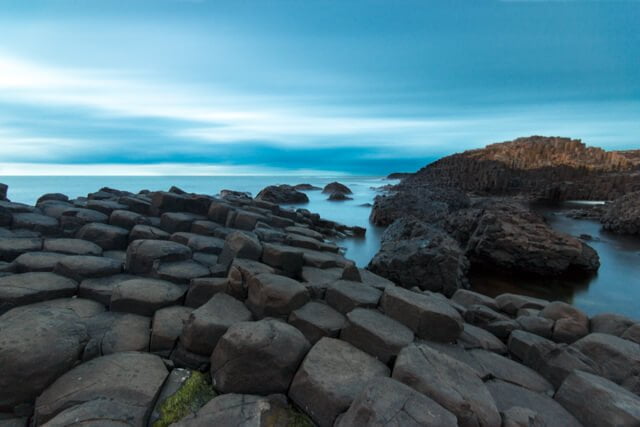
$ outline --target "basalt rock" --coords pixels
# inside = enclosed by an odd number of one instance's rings
[[[288,185],[280,185],[276,186],[269,186],[260,191],[256,197],[256,200],[265,201],[278,204],[288,204],[307,203],[309,200],[306,194],[302,193],[292,186]]]

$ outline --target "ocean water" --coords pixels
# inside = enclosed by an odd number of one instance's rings
[[[320,191],[306,191],[310,201],[306,204],[291,205],[291,207],[305,208],[320,214],[324,218],[348,225],[365,227],[367,230],[365,238],[351,238],[339,241],[338,244],[346,249],[346,255],[360,266],[365,267],[378,250],[382,228],[374,226],[369,222],[370,206],[380,187],[397,182],[374,176],[8,176],[0,178],[0,182],[9,185],[8,197],[13,201],[33,205],[42,194],[60,192],[72,198],[84,196],[103,187],[107,187],[134,192],[144,189],[153,190],[167,190],[172,186],[176,186],[188,192],[214,195],[225,189],[247,192],[254,196],[267,185],[308,183],[321,188],[332,181],[338,181],[346,185],[353,191],[352,200],[337,202],[327,201],[328,196]]]

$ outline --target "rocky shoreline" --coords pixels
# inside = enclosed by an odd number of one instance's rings
[[[45,194],[34,207],[7,201],[3,186],[0,209],[0,426],[49,425],[207,426],[212,425],[275,426],[353,426],[376,425],[417,426],[548,426],[637,425],[640,421],[640,322],[613,314],[590,317],[570,305],[511,294],[491,298],[464,289],[465,263],[459,251],[461,238],[474,243],[474,255],[501,268],[527,260],[528,270],[535,270],[548,249],[546,245],[528,257],[517,244],[508,256],[483,258],[500,249],[489,242],[503,242],[504,230],[526,230],[531,237],[543,229],[535,222],[531,229],[519,220],[509,222],[497,213],[505,210],[528,221],[534,220],[505,201],[495,210],[478,201],[447,193],[431,196],[430,213],[466,211],[443,223],[402,219],[388,229],[381,253],[399,254],[409,247],[428,255],[418,259],[436,279],[425,286],[411,279],[424,273],[415,269],[398,276],[355,267],[342,253],[335,239],[362,234],[363,230],[330,222],[304,209],[290,210],[245,194],[225,191],[218,197],[185,193],[179,189],[134,194],[106,188],[73,201],[62,194]],[[582,243],[560,239],[552,246],[574,266],[592,268],[595,262]],[[436,255],[427,242],[437,242],[434,247],[451,249]],[[393,259],[372,265],[395,265]]]

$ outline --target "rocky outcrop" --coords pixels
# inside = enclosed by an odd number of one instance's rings
[[[619,234],[628,234],[635,235],[640,234],[640,192],[633,192],[616,199],[605,206],[604,211],[600,219],[604,229]]]
[[[324,193],[330,194],[338,192],[340,193],[347,194],[352,194],[352,192],[350,188],[345,185],[338,182],[333,182],[326,185],[325,186],[322,191]]]
[[[289,185],[280,185],[276,186],[269,186],[260,191],[256,197],[256,200],[264,201],[279,204],[290,204],[307,203],[309,200],[307,195],[298,190],[294,187]]]

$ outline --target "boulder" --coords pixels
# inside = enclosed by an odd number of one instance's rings
[[[132,351],[141,351],[145,352],[149,351],[150,322],[149,318],[133,314],[125,313],[103,312],[88,319],[86,322],[90,339],[85,348],[83,355],[83,360],[88,360],[105,355],[121,352]]]
[[[380,377],[371,380],[356,398],[347,411],[336,423],[336,427],[344,427],[374,425],[381,426],[414,427],[432,426],[447,427],[458,427],[457,417],[428,397],[393,379]]]
[[[635,323],[633,320],[625,316],[612,313],[603,313],[593,316],[590,320],[590,332],[601,333],[605,333],[621,337],[627,329]]]
[[[529,308],[541,310],[550,302],[546,300],[517,294],[506,293],[498,296],[495,299],[499,309],[510,315],[516,315],[519,309]]]
[[[25,253],[43,250],[43,240],[40,238],[14,237],[0,237],[0,260],[9,262],[14,260],[17,257]]]
[[[76,237],[82,239],[90,241],[98,245],[104,250],[121,250],[127,248],[129,231],[128,229],[100,223],[90,223],[85,225],[77,232]]]
[[[568,376],[556,393],[555,398],[561,405],[575,416],[585,427],[594,427],[607,425],[622,426],[640,425],[640,397],[604,378],[580,371],[575,371]],[[585,404],[585,399],[588,395],[588,404]]]
[[[540,359],[535,367],[536,371],[552,383],[556,389],[560,386],[567,376],[571,374],[573,371],[578,370],[599,375],[601,370],[597,363],[572,346],[563,345],[559,345],[541,355]]]
[[[312,345],[323,337],[337,338],[346,321],[346,317],[329,306],[318,302],[311,301],[300,308],[292,312],[289,317],[288,322],[300,330]]]
[[[168,374],[166,367],[159,357],[151,354],[132,352],[123,352],[100,357],[80,365],[59,378],[40,395],[36,402],[34,418],[38,425],[44,424],[58,414],[72,406],[98,400],[115,402],[139,408],[140,412],[135,414],[142,417],[129,420],[133,425],[142,425],[145,420],[144,416],[151,411],[151,407],[159,390]]]
[[[545,427],[546,425],[542,418],[533,410],[526,408],[515,406],[501,412],[501,415],[503,420],[502,427]]]
[[[578,309],[569,304],[558,301],[554,301],[545,306],[541,311],[539,316],[555,321],[553,330],[552,339],[557,342],[564,342],[569,343],[573,342],[589,333],[589,320],[588,316]]]
[[[345,185],[338,182],[332,182],[328,184],[323,188],[322,193],[329,194],[336,193],[334,192],[339,192],[345,194],[352,194],[352,192],[350,188]]]
[[[168,233],[183,232],[190,232],[193,222],[197,220],[201,220],[206,219],[201,216],[185,212],[170,212],[162,214],[161,219],[160,228]]]
[[[57,298],[69,297],[75,295],[78,285],[75,281],[52,273],[44,272],[33,272],[0,277],[0,315],[14,307]]]
[[[70,235],[74,234],[83,226],[89,223],[108,223],[108,216],[98,211],[88,209],[72,207],[63,211],[59,217],[60,227],[65,234]]]
[[[309,200],[306,194],[302,193],[292,186],[288,185],[272,185],[261,190],[256,197],[256,200],[265,201],[278,204],[290,204],[307,203]]]
[[[640,344],[640,323],[636,323],[628,328],[622,335],[621,337],[623,338],[634,342]]]
[[[389,369],[383,364],[360,350],[345,342],[331,338],[322,338],[311,349],[303,361],[294,378],[288,394],[295,404],[301,408],[320,427],[332,427],[337,416],[348,408],[370,380],[376,377],[385,377],[389,375]]]
[[[554,329],[554,321],[550,319],[540,316],[530,316],[519,316],[516,320],[518,324],[520,329],[543,337],[551,340]]]
[[[192,279],[200,278],[211,275],[209,268],[193,260],[188,260],[169,262],[158,262],[154,267],[152,271],[152,275],[157,278],[170,281],[174,283],[183,284],[189,284]]]
[[[287,317],[290,313],[306,304],[309,300],[309,294],[306,288],[299,282],[290,278],[270,273],[262,273],[255,276],[249,281],[248,288],[248,296],[247,305],[258,319],[266,316]]]
[[[27,306],[13,309],[0,317],[0,390],[0,412],[11,412],[16,405],[31,403],[47,387],[60,376],[72,368],[80,357],[88,338],[86,329],[81,319],[72,310]]]
[[[60,230],[58,220],[49,216],[35,213],[13,213],[13,217],[12,228],[17,229],[25,229],[35,231],[47,235],[54,235],[59,234]]]
[[[43,247],[44,251],[61,253],[73,255],[96,256],[102,255],[102,248],[95,244],[95,243],[80,239],[75,239],[60,238],[56,239],[48,239],[44,240]]]
[[[120,400],[115,400],[99,399],[91,400],[75,405],[63,410],[43,425],[50,427],[63,427],[75,425],[114,426],[133,426],[132,422],[142,422],[145,418],[146,408],[133,405],[129,405],[126,401]]]
[[[150,273],[156,262],[170,262],[186,260],[191,258],[193,252],[188,247],[172,241],[156,240],[136,240],[131,243],[127,249],[126,271],[135,274]]]
[[[345,314],[358,307],[365,308],[376,308],[382,294],[380,290],[359,282],[354,282],[342,280],[338,280],[328,286],[325,298],[328,304],[341,313]]]
[[[463,330],[463,320],[456,310],[449,305],[436,298],[397,287],[389,287],[384,291],[380,304],[382,309],[386,314],[402,323],[414,332],[418,338],[447,342],[453,342],[459,337]]]
[[[218,293],[211,298],[208,302],[191,313],[184,327],[180,336],[180,340],[185,349],[191,352],[205,356],[210,356],[217,344],[219,339],[226,333],[230,326],[236,323],[248,321],[252,319],[252,315],[242,303],[234,298],[223,293]]]
[[[386,364],[391,363],[403,348],[413,342],[414,336],[413,332],[401,323],[393,319],[388,317],[376,310],[357,308],[347,314],[347,321],[340,334],[340,339],[345,341],[366,352]]]
[[[254,260],[260,260],[263,252],[263,248],[260,242],[255,235],[238,231],[230,233],[225,239],[225,242],[221,253],[219,257],[219,263],[229,267],[235,258],[240,258]]]
[[[314,267],[304,266],[301,273],[301,277],[303,281],[303,285],[308,289],[312,297],[313,298],[324,299],[326,294],[326,290],[329,285],[342,278],[343,269],[339,268],[322,269]]]
[[[239,258],[235,258],[228,271],[229,286],[227,292],[236,298],[244,300],[248,297],[248,284],[253,277],[261,273],[276,273],[275,269],[267,265],[257,261]]]
[[[187,307],[197,308],[205,304],[216,294],[226,292],[229,286],[229,279],[225,278],[207,277],[196,278],[191,281],[186,297],[185,304]]]
[[[79,282],[87,278],[104,277],[111,276],[122,272],[122,263],[111,258],[98,256],[78,255],[72,255],[61,259],[54,268],[54,273],[71,278]]]
[[[302,333],[292,326],[278,320],[268,319],[255,322],[244,322],[233,324],[219,340],[211,357],[211,374],[214,387],[222,393],[250,393],[264,395],[275,393],[286,393],[302,360],[309,350],[311,346]]]
[[[160,192],[154,192],[151,197],[151,210],[157,213],[166,212],[179,212],[184,211],[185,205],[187,198],[186,196],[170,192],[158,191]]]
[[[640,209],[640,192],[637,191],[625,194],[609,203],[605,207],[604,212],[600,220],[604,229],[614,233],[631,235],[640,233],[640,224],[638,220]]]
[[[330,194],[327,200],[332,201],[340,201],[353,200],[353,198],[344,193],[339,191],[335,191]]]
[[[502,341],[488,331],[466,323],[464,323],[462,332],[457,341],[466,349],[476,349],[478,348],[502,354],[507,353],[507,347]]]
[[[475,304],[467,307],[464,313],[464,320],[472,324],[483,328],[490,323],[501,321],[506,321],[511,320],[509,317],[484,305]]]
[[[536,369],[539,367],[545,354],[558,346],[554,343],[547,339],[531,333],[520,330],[514,330],[509,337],[508,344],[509,352],[527,366]]]
[[[93,210],[98,211],[106,215],[111,215],[112,212],[116,210],[125,210],[129,207],[124,204],[111,200],[98,200],[92,199],[87,201],[86,207]]]
[[[622,384],[623,382],[631,377],[640,375],[640,344],[611,335],[598,333],[592,333],[574,343],[573,346],[595,362],[597,363],[601,370],[602,375],[618,384]]]
[[[111,296],[113,291],[113,287],[118,283],[124,281],[138,278],[137,276],[126,274],[115,274],[117,275],[95,278],[84,279],[80,284],[78,291],[78,296],[96,301],[106,306],[110,305]]]
[[[168,357],[174,348],[177,341],[183,331],[184,326],[192,313],[193,309],[189,307],[177,306],[169,306],[156,311],[153,317],[151,334],[149,346],[149,351],[165,357]]]
[[[137,225],[144,225],[149,226],[151,222],[148,217],[145,216],[138,213],[126,210],[114,210],[110,215],[109,220],[109,224],[131,230]]]
[[[14,267],[17,272],[53,272],[58,262],[68,256],[67,255],[51,252],[27,252],[17,257],[13,263]]]
[[[465,289],[459,289],[452,295],[451,300],[465,307],[468,307],[474,305],[484,305],[491,309],[496,311],[499,310],[498,306],[495,299],[482,294]]]
[[[135,225],[131,230],[129,236],[129,240],[132,242],[136,240],[169,240],[170,234],[164,231],[159,228],[149,225]]]
[[[393,378],[426,395],[457,416],[459,426],[500,426],[501,419],[493,399],[476,371],[464,363],[459,361],[424,344],[413,344],[404,348],[400,353],[396,361],[393,371]]]
[[[181,303],[186,292],[186,288],[163,280],[139,278],[120,282],[114,286],[110,302],[110,307],[111,311],[127,312],[149,317],[153,316],[156,310]]]
[[[105,306],[94,301],[86,299],[74,297],[69,298],[62,298],[45,301],[29,305],[29,308],[58,309],[63,310],[69,310],[74,313],[84,321],[93,317],[101,313],[105,312],[106,308]]]
[[[261,261],[266,264],[279,269],[291,276],[298,276],[305,262],[304,256],[304,252],[302,248],[297,248],[285,245],[265,243]]]

